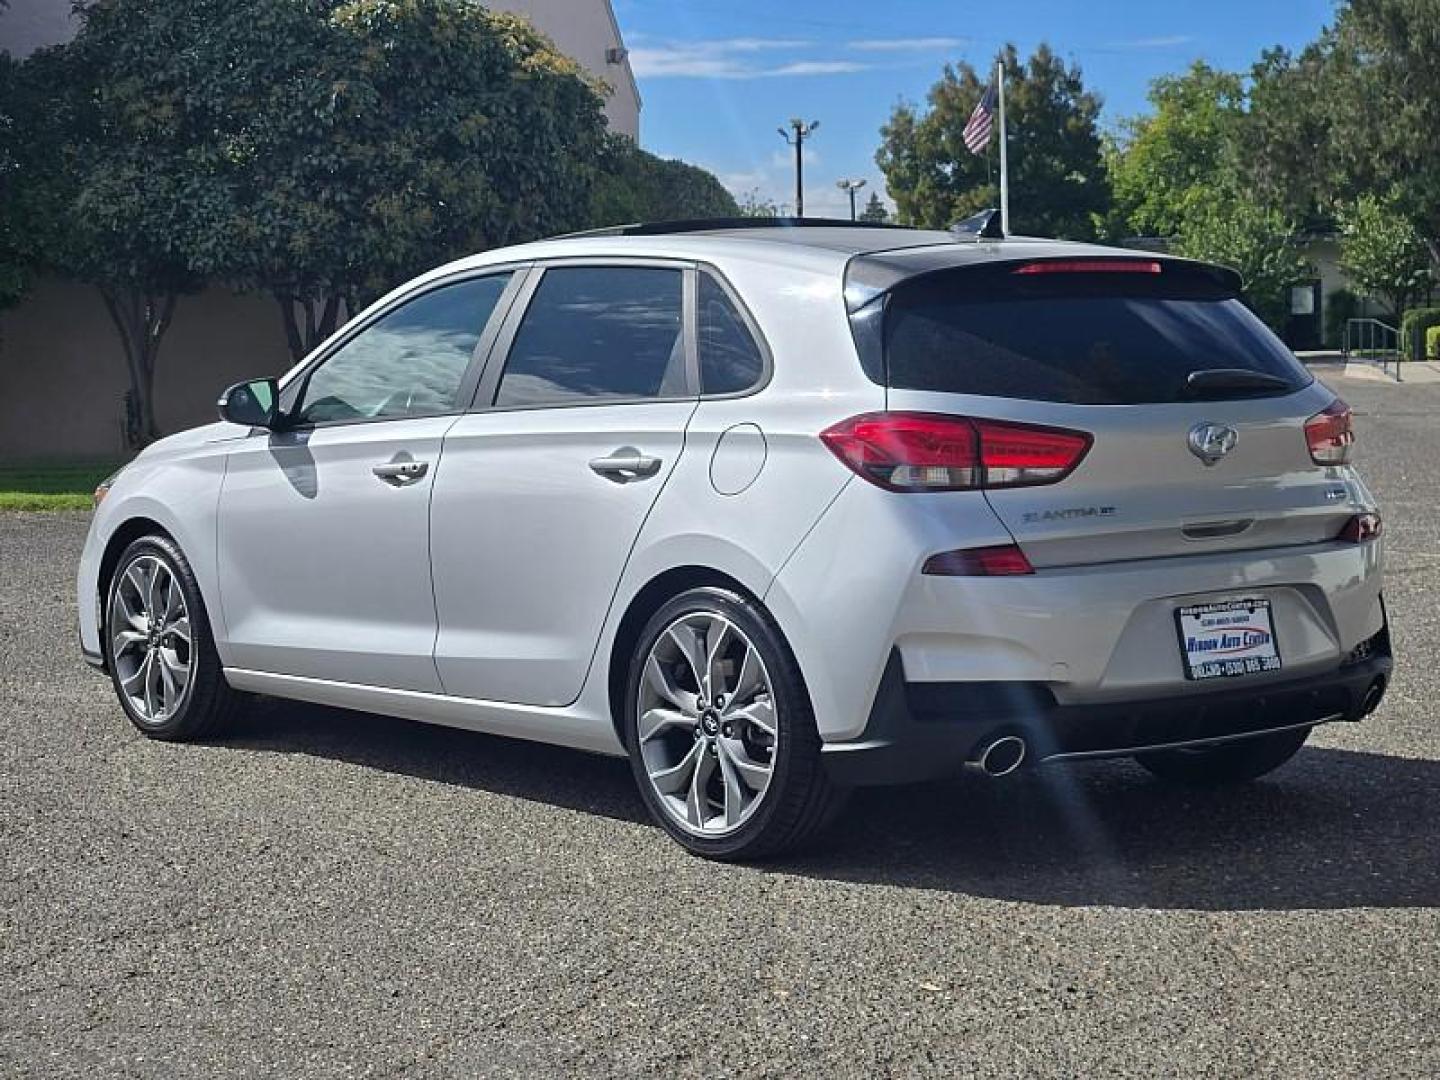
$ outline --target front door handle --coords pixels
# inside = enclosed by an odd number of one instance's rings
[[[388,484],[398,487],[415,483],[424,477],[428,471],[429,463],[421,461],[396,461],[372,467],[372,472],[375,476]]]
[[[646,455],[631,447],[622,447],[607,456],[590,460],[589,466],[595,473],[620,483],[624,483],[649,478],[657,474],[662,464],[661,458]]]

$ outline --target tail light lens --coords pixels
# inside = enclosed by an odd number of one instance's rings
[[[850,418],[823,431],[819,437],[838,458],[860,476],[887,490],[906,492],[988,489],[1049,484],[1064,479],[1076,468],[1090,448],[1093,439],[1088,433],[1008,422],[915,412],[879,412]]]
[[[1338,397],[1331,405],[1308,420],[1305,425],[1305,431],[1311,457],[1317,465],[1340,465],[1349,462],[1355,438],[1352,409]]]
[[[922,568],[922,574],[933,576],[1009,576],[1034,574],[1034,569],[1022,550],[1016,544],[955,550],[941,553],[927,559]]]
[[[1338,539],[1354,543],[1361,543],[1378,538],[1383,530],[1383,523],[1380,515],[1373,513],[1363,513],[1351,517],[1339,534]]]

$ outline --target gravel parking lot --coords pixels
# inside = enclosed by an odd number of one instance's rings
[[[167,746],[138,737],[76,651],[71,577],[88,519],[83,514],[0,515],[0,1074],[11,1076],[337,1076],[942,1074],[1440,1076],[1440,615],[1440,388],[1336,377],[1331,381],[1361,413],[1362,468],[1384,504],[1389,538],[1388,594],[1400,667],[1386,705],[1366,724],[1328,729],[1274,779],[1228,795],[1166,790],[1130,763],[1104,763],[859,796],[823,850],[765,868],[722,867],[687,857],[646,822],[625,763],[398,721],[275,702],[261,703],[235,736],[209,746]]]

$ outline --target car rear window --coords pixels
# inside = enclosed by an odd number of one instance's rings
[[[1164,273],[1017,273],[1015,264],[937,272],[897,286],[888,298],[882,327],[887,384],[893,388],[970,394],[1063,403],[1109,405],[1188,401],[1187,378],[1195,371],[1236,368],[1282,379],[1286,389],[1249,390],[1248,396],[1293,392],[1312,381],[1304,368],[1264,324],[1214,278],[1167,268]]]

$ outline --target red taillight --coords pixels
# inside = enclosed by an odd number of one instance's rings
[[[1024,552],[1016,545],[1006,545],[955,550],[934,555],[927,559],[922,568],[922,574],[933,576],[1008,576],[1033,574],[1034,570]]]
[[[1161,274],[1164,270],[1159,262],[1146,260],[1124,259],[1089,259],[1085,260],[1054,260],[1026,263],[1013,270],[1012,274],[1023,275],[1050,274],[1130,273],[1135,274]]]
[[[937,491],[1026,486],[1058,482],[1075,469],[1093,442],[1088,433],[1008,422],[914,412],[880,412],[853,417],[822,432],[819,438],[848,466],[870,482],[893,491]]]
[[[1361,543],[1378,538],[1383,530],[1383,523],[1379,514],[1374,513],[1363,513],[1351,517],[1339,534],[1338,539],[1354,543]]]
[[[1326,409],[1312,417],[1305,423],[1305,431],[1311,457],[1317,465],[1339,465],[1348,463],[1355,440],[1352,409],[1338,397]]]

